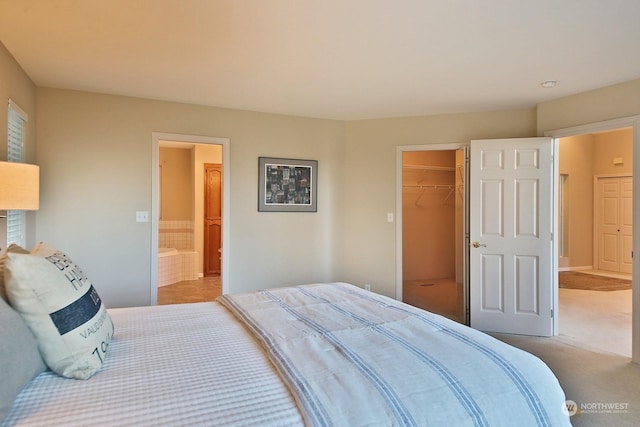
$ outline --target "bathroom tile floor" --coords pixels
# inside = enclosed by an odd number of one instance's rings
[[[158,288],[158,305],[212,301],[222,293],[222,281],[220,276],[211,276],[195,280],[178,282],[170,285],[162,286]]]

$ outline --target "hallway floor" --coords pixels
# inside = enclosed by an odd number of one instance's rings
[[[631,358],[631,335],[632,301],[631,290],[615,291],[608,292],[570,289],[559,289],[559,337],[565,341],[593,351],[613,353]]]
[[[559,289],[559,338],[568,343],[593,351],[618,354],[627,357],[631,357],[632,349],[632,290],[627,290],[606,292],[570,289]],[[581,270],[577,272],[614,278],[632,280],[632,274],[595,270]]]

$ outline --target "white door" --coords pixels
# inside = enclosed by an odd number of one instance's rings
[[[485,331],[543,336],[553,336],[553,296],[557,279],[554,274],[552,233],[554,225],[553,216],[553,140],[549,138],[529,138],[525,139],[490,140],[471,141],[470,171],[470,322],[472,327]]]
[[[633,240],[633,177],[626,177],[622,179],[621,204],[622,204],[620,225],[621,231],[621,248],[622,254],[620,258],[620,272],[625,273],[632,274]]]
[[[598,227],[597,239],[597,269],[618,272],[631,273],[632,260],[631,256],[632,250],[632,177],[598,177],[596,181],[596,223]]]

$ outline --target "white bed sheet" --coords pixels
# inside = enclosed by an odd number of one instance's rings
[[[226,309],[217,303],[189,304],[109,310],[115,326],[115,333],[104,367],[88,381],[68,379],[46,372],[34,378],[19,395],[3,426],[134,426],[234,425],[285,426],[302,425],[302,419],[293,398],[255,339]]]

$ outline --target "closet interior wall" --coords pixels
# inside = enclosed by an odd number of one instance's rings
[[[402,209],[403,239],[403,301],[463,323],[466,323],[464,276],[464,150],[409,151],[403,153],[403,205]]]
[[[403,156],[403,280],[408,281],[452,278],[456,276],[455,250],[456,202],[456,153],[453,149],[445,151],[431,151],[405,152]]]

